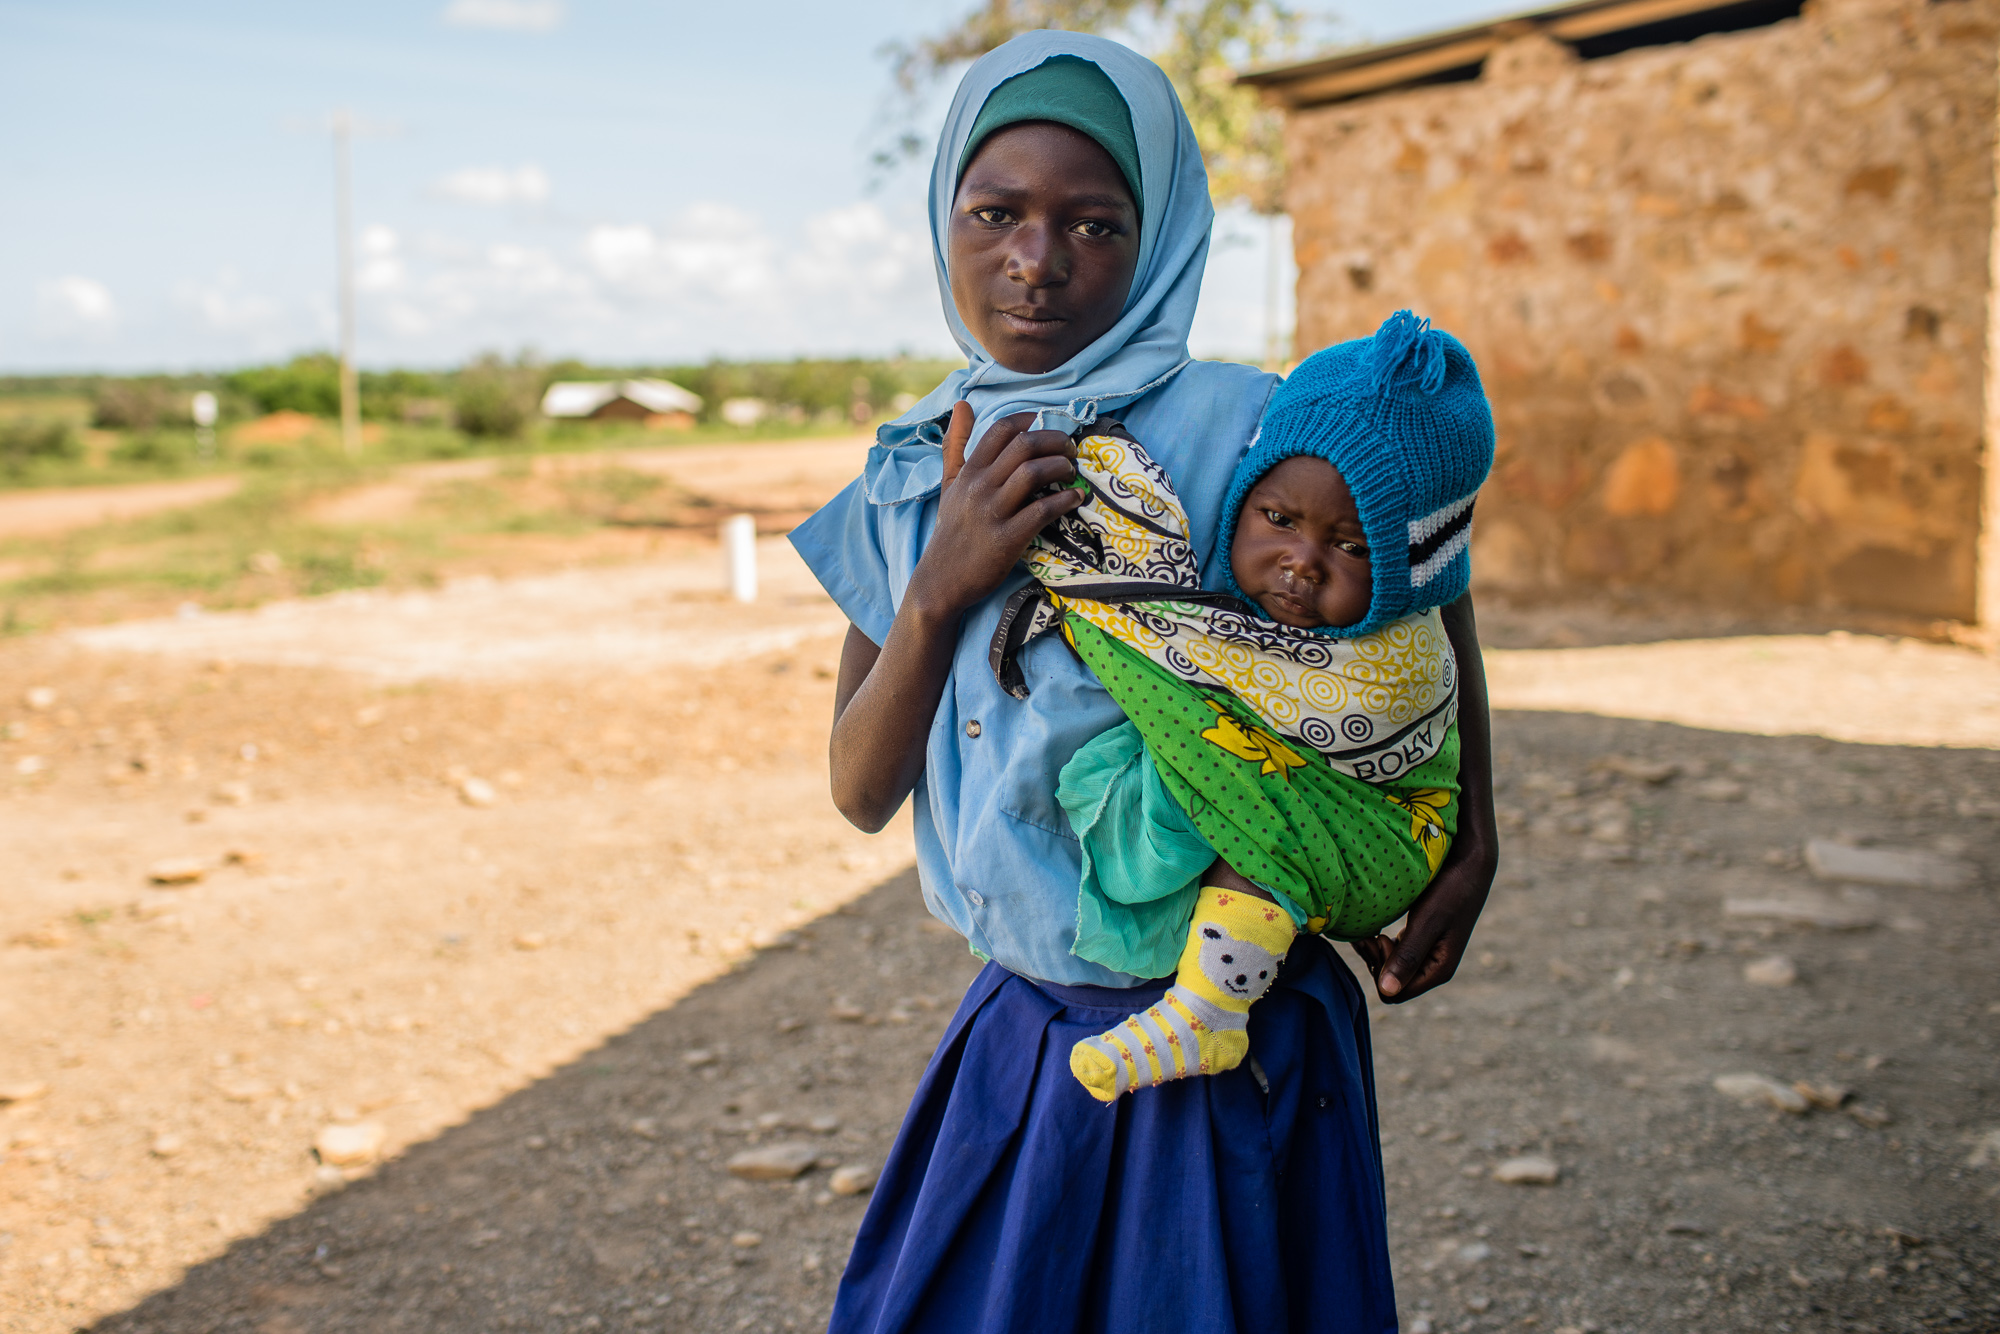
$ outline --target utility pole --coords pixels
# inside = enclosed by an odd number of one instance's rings
[[[1267,232],[1267,252],[1265,306],[1265,354],[1266,370],[1281,371],[1289,359],[1288,350],[1283,346],[1280,311],[1283,266],[1279,243],[1281,213],[1274,212],[1266,214]]]
[[[335,158],[339,336],[339,379],[341,434],[344,453],[351,459],[358,456],[361,444],[358,378],[355,366],[355,308],[351,213],[351,139],[354,119],[344,110],[333,113],[331,124]]]

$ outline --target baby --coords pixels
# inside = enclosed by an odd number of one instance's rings
[[[1438,609],[1466,591],[1471,505],[1493,459],[1492,419],[1471,358],[1456,340],[1401,311],[1371,337],[1337,345],[1308,358],[1274,394],[1257,437],[1236,471],[1218,539],[1228,594],[1202,591],[1185,516],[1166,476],[1119,425],[1099,426],[1079,440],[1078,481],[1092,499],[1039,536],[1026,557],[1037,582],[1016,595],[995,639],[993,659],[1003,685],[1026,694],[1017,650],[1038,634],[1057,629],[1126,712],[1128,721],[1087,743],[1062,771],[1059,795],[1084,850],[1075,953],[1134,976],[1176,976],[1161,1001],[1072,1049],[1071,1070],[1092,1095],[1108,1103],[1130,1089],[1234,1068],[1248,1051],[1247,1020],[1300,930],[1351,940],[1371,936],[1404,912],[1434,876],[1455,830],[1458,758],[1456,669]]]

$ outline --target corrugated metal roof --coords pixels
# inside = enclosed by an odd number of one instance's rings
[[[658,379],[632,379],[621,381],[579,382],[554,382],[548,387],[541,404],[543,415],[555,418],[586,418],[618,398],[626,398],[653,413],[700,412],[703,402],[700,396],[671,382]]]
[[[1531,31],[1573,44],[1615,39],[1619,34],[1707,15],[1716,16],[1715,30],[1752,26],[1769,18],[1735,21],[1728,17],[1732,11],[1772,11],[1775,17],[1787,17],[1797,6],[1761,0],[1576,0],[1567,4],[1529,11],[1399,41],[1338,52],[1308,60],[1243,71],[1236,81],[1261,90],[1269,101],[1292,108],[1335,102],[1438,80],[1458,71],[1475,70],[1498,45]]]

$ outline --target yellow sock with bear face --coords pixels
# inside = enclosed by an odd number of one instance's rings
[[[1297,931],[1291,916],[1278,904],[1233,890],[1204,886],[1198,895],[1188,941],[1178,964],[1176,981],[1160,1001],[1104,1033],[1075,1043],[1069,1060],[1072,1073],[1096,1099],[1108,1103],[1132,1088],[1150,1087],[1193,1074],[1215,1074],[1235,1068],[1248,1052],[1247,1019],[1251,1005],[1268,990]]]

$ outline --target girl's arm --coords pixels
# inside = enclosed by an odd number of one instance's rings
[[[1001,419],[987,432],[971,460],[964,458],[974,416],[968,404],[956,404],[945,441],[945,474],[936,527],[911,579],[884,643],[878,646],[850,625],[841,660],[830,749],[832,794],[838,810],[857,827],[872,833],[886,826],[922,773],[927,736],[948,678],[962,614],[1000,586],[1043,526],[1085,502],[1086,494],[1070,488],[1037,498],[1043,487],[1075,478],[1075,444],[1063,432],[1027,430],[1034,416],[1026,412]]]
[[[1441,869],[1410,910],[1403,932],[1395,939],[1381,936],[1354,945],[1376,978],[1380,995],[1389,1003],[1409,1000],[1448,981],[1454,975],[1485,902],[1498,867],[1498,837],[1493,805],[1490,724],[1487,692],[1471,596],[1469,592],[1441,611],[1459,669],[1460,809],[1457,831]]]

